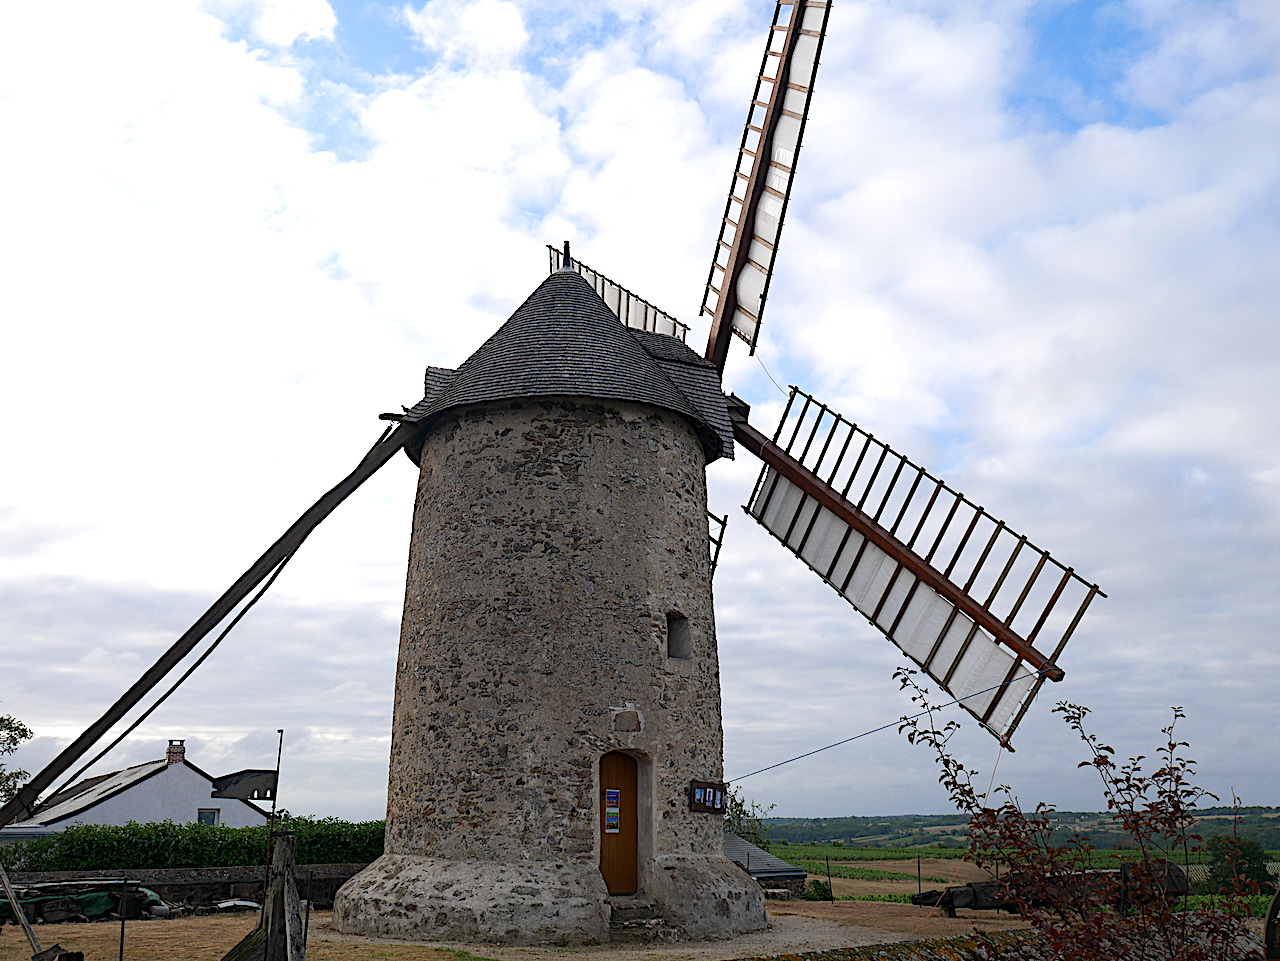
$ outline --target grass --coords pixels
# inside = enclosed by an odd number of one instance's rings
[[[1199,909],[1219,910],[1224,908],[1226,899],[1219,895],[1191,895],[1183,899],[1183,907],[1188,910]],[[1251,897],[1238,899],[1237,904],[1247,909],[1247,916],[1257,918],[1265,917],[1272,899],[1272,895],[1257,895]]]
[[[945,848],[925,847],[913,848],[891,847],[863,847],[775,843],[769,845],[769,851],[782,859],[798,864],[799,860],[822,861],[827,857],[833,862],[883,861],[913,861],[917,859],[965,859],[966,851],[962,848]],[[1109,849],[1101,848],[1087,853],[1088,867],[1099,868],[1115,867],[1119,862],[1137,860],[1141,856],[1138,850],[1131,848]],[[1179,852],[1170,859],[1179,864],[1195,865],[1207,863],[1210,858],[1205,851]],[[1280,859],[1273,867],[1273,873],[1280,873]],[[1276,852],[1266,852],[1269,858],[1276,858]]]
[[[181,958],[197,961],[217,961],[256,925],[257,913],[245,913],[189,918],[127,922],[125,928],[125,957],[133,961],[158,961],[162,959]],[[76,924],[36,925],[33,929],[43,949],[59,943],[66,950],[83,952],[86,957],[100,961],[118,958],[120,927],[119,922],[92,922]],[[20,927],[7,925],[0,930],[0,961],[27,961],[33,953]]]

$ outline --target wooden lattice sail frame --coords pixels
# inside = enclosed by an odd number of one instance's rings
[[[745,510],[1006,744],[1044,679],[1059,681],[1065,675],[1056,661],[1094,597],[1102,591],[959,492],[806,393],[793,387],[779,425],[769,440],[749,426],[740,410],[735,418],[735,438],[765,462]],[[1035,647],[1036,643],[1053,644],[1048,656]]]
[[[732,334],[738,335],[755,351],[809,110],[830,8],[825,0],[781,0],[776,7],[746,123],[700,311],[713,316],[706,356],[722,370]]]

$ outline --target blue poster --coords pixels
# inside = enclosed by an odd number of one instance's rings
[[[620,833],[620,801],[621,791],[617,789],[605,789],[604,834],[615,834]]]

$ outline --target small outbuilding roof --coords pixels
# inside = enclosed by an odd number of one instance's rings
[[[430,422],[451,411],[476,404],[518,398],[549,397],[580,397],[633,402],[666,409],[688,421],[699,437],[708,461],[732,456],[732,431],[716,368],[674,337],[626,328],[586,280],[573,269],[563,269],[550,274],[501,327],[455,371],[428,367],[425,397],[403,415],[406,422]]]
[[[804,870],[781,859],[761,848],[732,833],[725,833],[724,838],[724,853],[726,857],[738,864],[758,881],[764,879],[804,879],[807,875]]]

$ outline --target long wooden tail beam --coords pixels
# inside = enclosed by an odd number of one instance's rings
[[[282,563],[299,548],[308,535],[348,497],[394,456],[422,432],[423,425],[401,423],[375,444],[351,473],[303,513],[273,545],[225,592],[209,608],[111,707],[0,808],[0,827],[31,814],[39,797],[75,764],[203,640],[220,623],[229,615]]]

